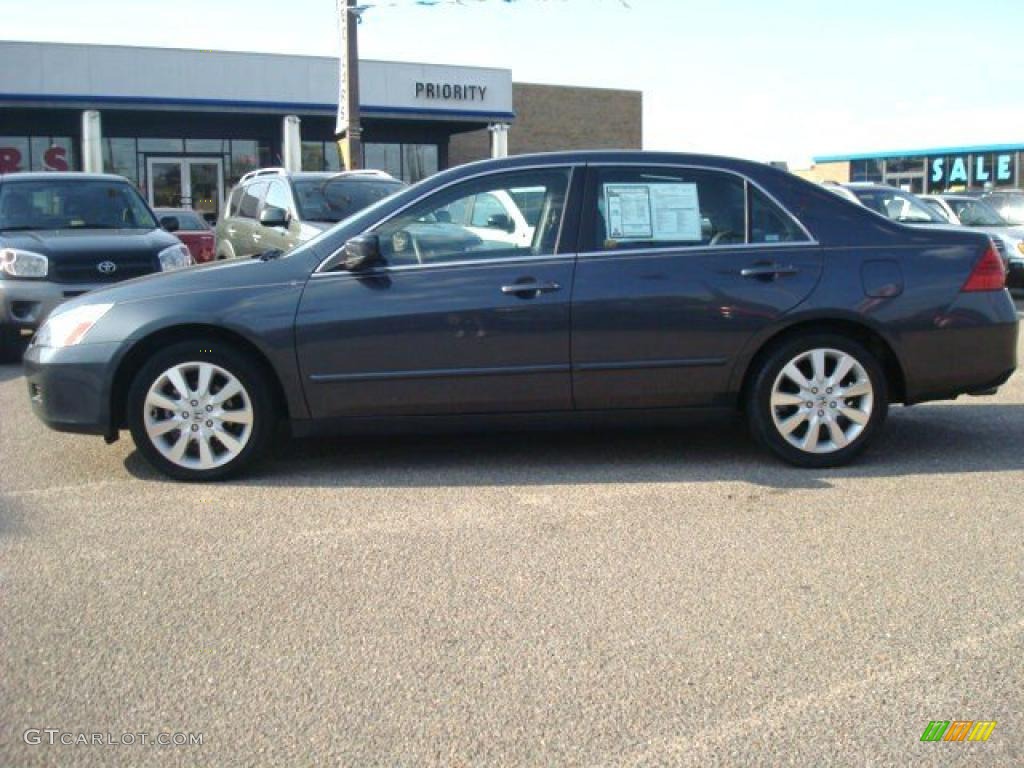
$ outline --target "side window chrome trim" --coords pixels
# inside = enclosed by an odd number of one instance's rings
[[[427,198],[457,184],[496,175],[529,171],[567,169],[569,173],[566,189],[567,201],[573,185],[574,174],[587,165],[584,161],[573,163],[541,164],[484,171],[450,181],[419,196],[397,210],[366,227],[364,232],[370,232],[387,223]],[[312,275],[329,271],[326,267],[341,254],[342,246],[320,262]],[[547,256],[559,256],[558,249],[561,244],[566,215],[563,210],[555,245],[555,253]],[[415,267],[430,266],[440,266],[446,263],[450,264],[455,262],[440,262],[436,265],[406,265]],[[532,256],[531,259],[546,258],[546,256]]]
[[[604,168],[655,168],[719,172],[737,177],[746,184],[762,193],[769,200],[786,216],[794,223],[807,238],[807,240],[786,244],[791,246],[806,243],[812,243],[817,244],[817,240],[798,218],[774,196],[754,180],[742,172],[731,169],[713,165],[702,165],[633,161],[612,161],[608,162],[595,162],[590,165],[591,170],[598,171]],[[677,249],[692,248],[689,246],[673,246]],[[761,246],[765,244],[746,244]],[[695,248],[707,246],[692,246]]]
[[[383,266],[362,272],[336,271],[313,272],[311,279],[329,279],[343,277],[359,278],[368,277],[378,277],[398,272],[432,270],[447,268],[457,268],[473,266],[496,266],[533,265],[541,262],[554,264],[572,262],[577,258],[577,253],[565,254],[546,255],[452,261],[423,264],[406,264],[394,266]]]
[[[620,258],[635,256],[696,254],[715,253],[719,254],[734,251],[778,249],[792,250],[797,249],[808,249],[821,247],[819,242],[812,240],[793,242],[746,243],[717,246],[702,245],[690,246],[677,244],[668,246],[639,248],[635,249],[615,249],[580,252],[577,258],[595,258],[599,257]]]

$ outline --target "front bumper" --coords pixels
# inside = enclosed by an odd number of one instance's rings
[[[115,357],[120,345],[116,343],[86,344],[60,349],[30,345],[24,356],[24,369],[31,405],[35,415],[49,427],[59,431],[114,436],[110,412],[110,397]]]
[[[109,287],[110,283],[91,283],[81,284],[55,283],[44,280],[8,279],[0,279],[0,324],[22,330],[34,331],[40,327],[52,310],[65,301],[101,287]]]

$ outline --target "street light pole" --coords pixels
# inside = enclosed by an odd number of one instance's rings
[[[336,136],[343,165],[348,170],[355,170],[362,167],[361,119],[360,115],[357,29],[359,9],[356,4],[356,0],[337,0],[337,4],[340,21],[341,47],[339,81],[339,98],[336,128]]]

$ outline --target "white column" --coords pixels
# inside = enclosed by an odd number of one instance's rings
[[[283,118],[282,131],[282,144],[283,166],[288,172],[298,172],[302,170],[301,136],[300,117],[293,115],[288,115]]]
[[[90,173],[103,173],[103,162],[101,116],[99,111],[87,110],[82,113],[81,139],[82,161],[82,170]]]
[[[487,127],[491,134],[491,158],[502,158],[508,156],[508,135],[509,125],[505,123],[495,123]]]

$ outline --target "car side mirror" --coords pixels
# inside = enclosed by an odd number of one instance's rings
[[[172,233],[178,231],[180,227],[180,223],[178,218],[174,216],[162,216],[159,221],[161,228],[168,232]]]
[[[382,261],[378,235],[361,235],[348,240],[343,247],[343,254],[341,265],[345,270],[354,272],[366,269]]]
[[[515,231],[515,224],[511,217],[506,214],[494,214],[489,217],[487,221],[487,227],[501,230],[511,234]]]
[[[452,219],[450,212],[447,210],[442,209],[435,212],[435,217],[437,222],[444,223],[451,223]]]
[[[260,211],[259,218],[260,224],[267,227],[287,227],[289,223],[290,219],[288,212],[284,209],[276,206],[267,205]]]

